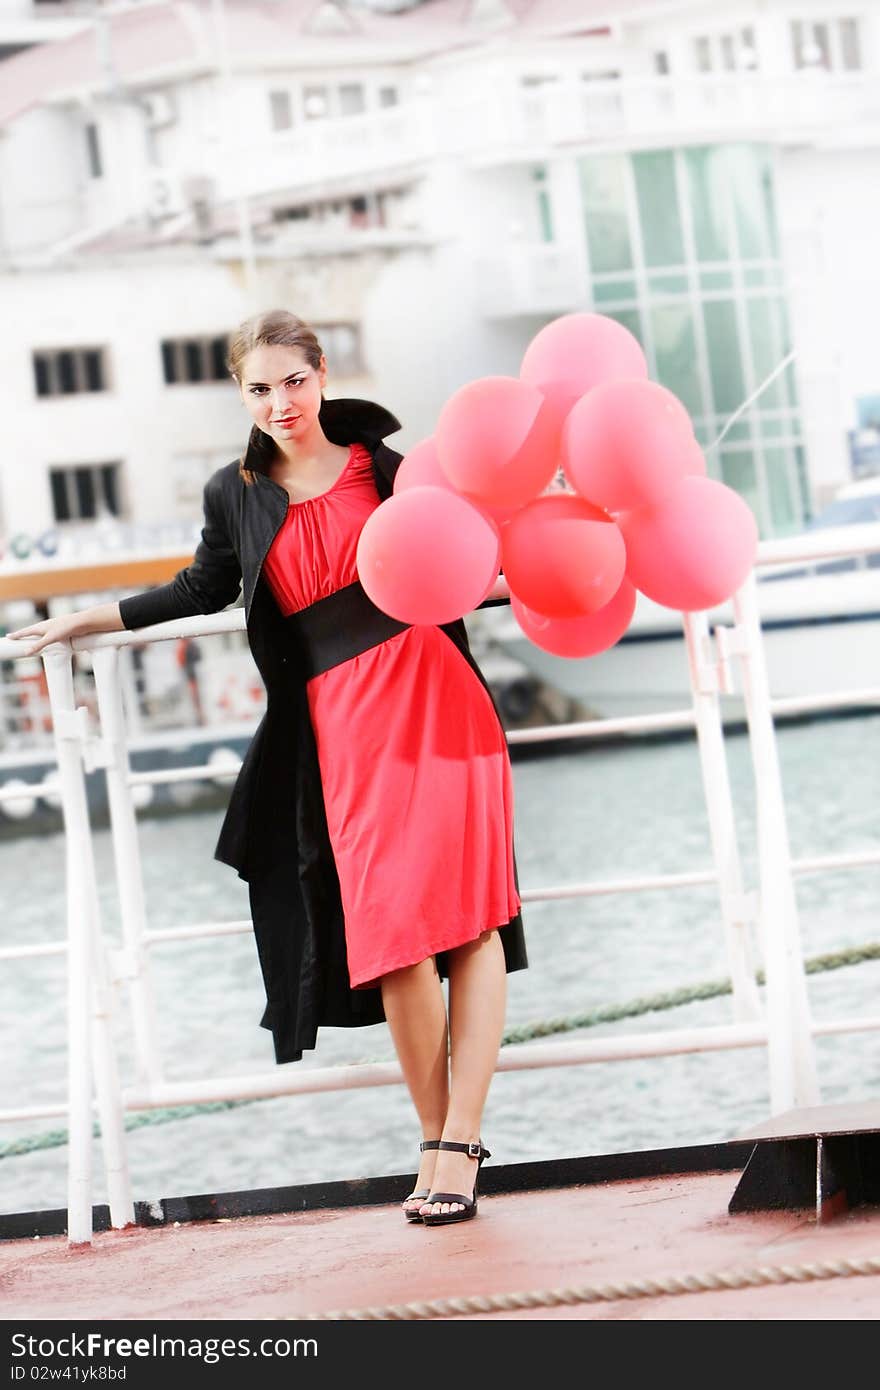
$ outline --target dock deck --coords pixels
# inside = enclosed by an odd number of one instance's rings
[[[477,1219],[442,1229],[406,1223],[396,1204],[408,1189],[406,1176],[332,1186],[342,1193],[336,1206],[327,1189],[289,1201],[287,1209],[230,1216],[250,1196],[252,1207],[269,1206],[269,1194],[235,1194],[165,1203],[160,1224],[96,1232],[93,1245],[70,1249],[63,1235],[10,1238],[0,1242],[0,1284],[4,1318],[20,1320],[218,1320],[301,1319],[366,1309],[385,1310],[445,1300],[571,1289],[576,1302],[515,1308],[468,1305],[445,1315],[478,1320],[723,1320],[876,1319],[880,1313],[880,1206],[861,1206],[818,1223],[814,1210],[727,1213],[743,1164],[743,1144],[567,1161],[563,1164],[487,1166]],[[665,1292],[588,1301],[576,1294],[606,1286],[770,1268],[795,1270],[790,1281],[676,1294]],[[854,1277],[805,1278],[803,1266],[831,1263]],[[855,1274],[857,1262],[872,1260],[878,1273]],[[444,1315],[427,1306],[422,1316]]]

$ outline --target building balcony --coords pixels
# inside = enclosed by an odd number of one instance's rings
[[[880,142],[880,86],[864,73],[836,74],[812,71],[773,76],[749,73],[586,81],[567,74],[533,87],[523,87],[511,76],[473,87],[473,98],[455,104],[443,91],[387,109],[355,116],[313,120],[258,143],[228,147],[217,173],[217,196],[259,198],[283,190],[314,196],[359,188],[394,175],[409,176],[438,157],[465,159],[471,166],[544,157],[567,150],[719,140],[824,141],[873,127]]]
[[[576,249],[553,243],[514,243],[476,261],[474,275],[479,306],[485,317],[497,319],[533,315],[552,315],[567,312],[584,303],[587,292],[581,258]]]
[[[484,96],[475,101],[465,123],[470,146],[479,163],[493,163],[500,157],[531,158],[563,149],[596,146],[664,145],[686,141],[761,139],[781,142],[839,140],[849,129],[861,136],[872,126],[880,143],[880,86],[865,73],[832,74],[809,71],[775,76],[739,73],[686,77],[629,78],[589,81],[567,77],[525,89],[509,84],[491,103]]]

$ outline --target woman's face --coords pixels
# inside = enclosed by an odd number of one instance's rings
[[[244,358],[240,386],[242,400],[256,425],[279,444],[307,436],[316,420],[322,401],[322,392],[326,379],[326,360],[322,355],[318,369],[310,365],[301,349],[287,346],[258,346]]]

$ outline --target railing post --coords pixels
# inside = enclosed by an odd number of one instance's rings
[[[92,920],[97,908],[91,853],[91,837],[84,776],[80,755],[80,729],[74,700],[71,649],[68,643],[52,643],[44,649],[43,658],[51,701],[65,831],[68,951],[67,970],[68,1106],[68,1240],[71,1245],[92,1243],[92,1091],[93,1087],[90,1018],[92,967]]]
[[[749,931],[750,923],[740,864],[719,700],[719,683],[716,669],[709,662],[706,649],[710,641],[707,616],[703,613],[684,613],[683,618],[695,719],[696,732],[713,855],[719,882],[720,903],[729,969],[731,973],[734,1015],[738,1019],[758,1019],[762,1014]]]
[[[106,778],[111,828],[124,941],[125,975],[130,986],[137,1065],[137,1082],[141,1084],[160,1081],[162,1072],[156,1025],[156,1014],[145,944],[146,916],[136,815],[128,779],[129,766],[120,680],[120,652],[116,646],[94,649],[92,656],[100,719],[102,744],[102,763]]]
[[[754,572],[733,598],[735,618],[745,640],[741,655],[744,694],[755,783],[761,906],[760,914],[767,983],[768,1034],[771,1105],[772,1113],[819,1104],[819,1093],[805,973],[799,929],[783,795],[762,638]]]

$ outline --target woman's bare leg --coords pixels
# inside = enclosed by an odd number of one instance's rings
[[[448,1033],[446,1008],[435,960],[431,957],[416,964],[387,974],[381,980],[383,1006],[398,1058],[420,1122],[424,1139],[436,1139],[441,1136],[448,1108],[449,1087]],[[415,1190],[431,1187],[437,1152],[433,1150],[422,1153]],[[406,1210],[417,1211],[421,1203],[404,1203]]]
[[[476,941],[454,949],[449,958],[450,1095],[442,1137],[450,1141],[475,1142],[479,1139],[482,1113],[496,1064],[503,1030],[506,1001],[506,968],[502,944],[496,930],[482,934]],[[478,1165],[464,1154],[442,1151],[437,1156],[431,1190],[471,1194]],[[463,1210],[461,1203],[423,1203],[419,1209],[423,1214]]]

